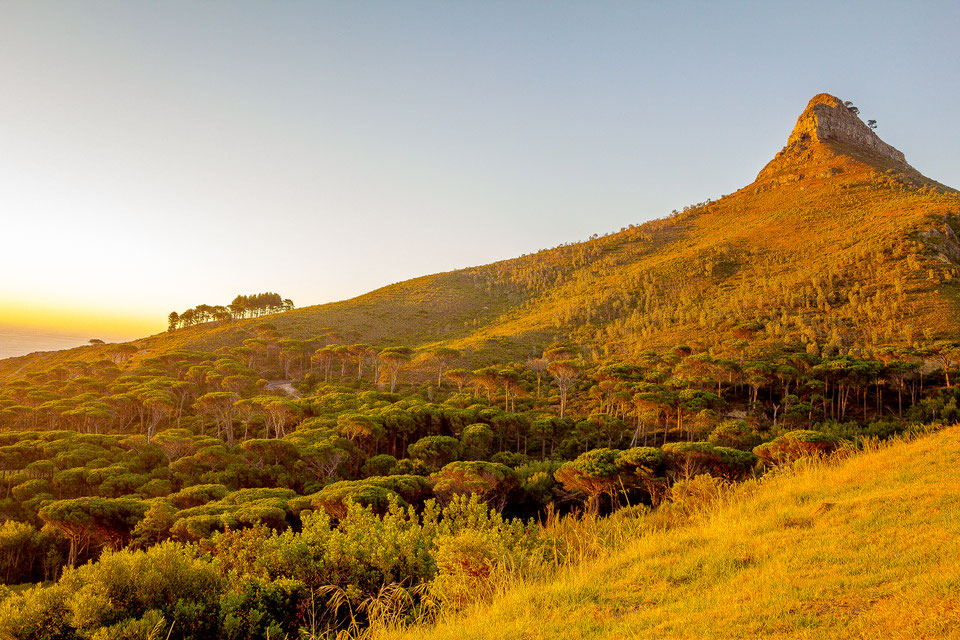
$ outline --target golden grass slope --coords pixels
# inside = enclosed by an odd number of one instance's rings
[[[577,566],[549,582],[526,584],[465,615],[451,618],[435,628],[421,628],[383,636],[397,639],[628,638],[753,638],[802,639],[847,638],[960,638],[960,427],[954,427],[912,441],[883,446],[838,463],[810,462],[793,471],[742,486],[698,523],[687,527],[643,534],[609,557]]]

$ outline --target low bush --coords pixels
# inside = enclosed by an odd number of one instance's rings
[[[829,453],[837,448],[838,438],[830,434],[818,431],[806,430],[798,430],[788,432],[767,443],[762,444],[754,448],[754,452],[766,466],[783,464],[805,456]]]

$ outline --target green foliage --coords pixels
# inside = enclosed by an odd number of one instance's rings
[[[461,441],[449,436],[427,436],[410,445],[407,449],[410,457],[422,461],[428,469],[437,470],[460,457],[462,449]]]
[[[0,629],[10,640],[79,640],[79,637],[69,624],[70,609],[64,599],[62,591],[54,589],[45,589],[38,585],[25,591],[9,595],[0,601]]]
[[[481,461],[460,461],[449,463],[440,470],[431,475],[430,479],[433,483],[433,491],[442,503],[448,503],[456,496],[473,495],[500,511],[504,509],[513,492],[519,484],[516,472],[503,464]]]
[[[838,440],[834,435],[818,431],[806,430],[794,430],[786,433],[767,443],[755,447],[754,452],[765,465],[776,465],[786,463],[805,456],[826,454],[837,448]]]
[[[501,451],[490,457],[490,461],[496,463],[513,468],[522,465],[529,461],[529,457],[521,453],[509,451]]]
[[[430,471],[422,461],[404,458],[397,461],[397,463],[390,471],[390,475],[410,475],[425,476],[429,475]]]
[[[422,505],[432,494],[431,484],[424,477],[413,475],[371,476],[362,480],[342,481],[328,485],[318,492],[292,501],[291,505],[294,510],[313,509],[323,510],[333,518],[341,518],[347,515],[350,503],[355,503],[371,508],[374,512],[382,514],[387,512],[392,502],[405,505]]]
[[[728,420],[720,423],[709,434],[708,441],[716,446],[740,449],[749,451],[760,443],[760,438],[752,428],[743,420]]]
[[[187,509],[199,506],[215,501],[221,500],[227,496],[229,491],[224,485],[216,484],[210,484],[198,485],[200,484],[187,487],[180,491],[169,496],[169,500],[177,509]]]
[[[551,505],[561,502],[563,495],[562,485],[556,479],[555,474],[563,464],[558,461],[547,460],[530,462],[520,466],[516,470],[518,479],[525,500],[532,504],[531,511],[541,511]]]
[[[664,445],[665,461],[669,472],[673,477],[686,479],[704,474],[734,480],[748,476],[757,464],[758,456],[753,453],[731,448],[716,446],[708,442],[677,442]]]
[[[55,574],[68,551],[66,538],[51,526],[38,530],[31,524],[9,520],[0,524],[0,584],[16,584],[30,582],[39,582],[49,578]]]
[[[652,476],[660,475],[662,471],[666,456],[663,450],[653,447],[635,447],[624,451],[623,450],[617,460],[617,464],[622,468],[629,469],[637,473]]]
[[[39,516],[47,523],[61,530],[71,541],[70,565],[77,559],[77,546],[81,541],[95,540],[107,545],[112,549],[118,549],[130,541],[132,531],[138,522],[142,519],[148,508],[147,502],[132,498],[120,498],[114,499],[86,497],[52,502],[40,509]]]
[[[210,537],[215,532],[248,527],[263,526],[279,530],[285,529],[289,526],[294,508],[291,504],[297,496],[291,489],[277,488],[258,488],[256,489],[243,489],[227,494],[220,500],[207,502],[201,505],[177,511],[173,516],[173,521],[169,526],[169,534],[174,538],[185,541],[193,541]],[[157,524],[150,523],[151,528],[166,524],[163,513],[160,513]],[[152,530],[144,525],[145,533]]]
[[[167,628],[173,624],[176,631],[172,637],[184,638],[215,637],[218,627],[216,602],[222,583],[210,562],[192,559],[184,549],[170,543],[164,543],[143,551],[105,552],[98,562],[67,571],[55,586],[48,588],[38,587],[10,597],[0,603],[0,627],[13,638],[75,638],[86,637],[99,639],[133,637],[144,629],[151,630],[163,619]]]
[[[461,440],[463,447],[463,454],[466,459],[475,460],[481,460],[487,458],[495,439],[496,435],[493,430],[489,425],[482,423],[470,424],[462,430]]]
[[[361,472],[366,477],[391,475],[391,470],[395,468],[398,462],[396,458],[388,454],[382,454],[369,458],[364,464]]]
[[[563,464],[556,472],[555,477],[569,491],[585,494],[589,498],[591,508],[596,509],[599,503],[599,498],[604,495],[613,496],[619,491],[621,479],[621,468],[618,463],[622,451],[606,448],[592,450],[584,453],[574,460]]]
[[[152,501],[142,520],[137,523],[132,532],[133,542],[139,546],[146,547],[160,542],[168,538],[172,527],[176,521],[177,510],[169,500],[159,498]]]
[[[510,554],[494,531],[466,529],[455,534],[437,537],[435,556],[438,574],[431,584],[431,594],[441,602],[445,609],[456,610],[474,602],[488,598],[492,593],[493,583],[490,578],[495,566]]]

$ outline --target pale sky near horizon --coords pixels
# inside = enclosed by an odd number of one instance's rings
[[[878,134],[927,176],[960,188],[957,105],[960,97],[960,4],[953,2],[175,2],[66,2],[0,0],[0,215],[3,221],[0,291],[0,324],[28,324],[97,331],[100,337],[133,337],[164,329],[166,313],[200,304],[227,304],[236,294],[275,291],[303,306],[347,298],[411,277],[496,261],[639,223],[746,186],[781,147],[809,98],[823,90],[859,105],[862,117],[878,119]]]

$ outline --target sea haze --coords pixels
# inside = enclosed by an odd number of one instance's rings
[[[100,337],[83,334],[46,329],[17,327],[0,324],[0,359],[24,355],[38,351],[48,351],[66,349],[86,345],[91,338]]]

